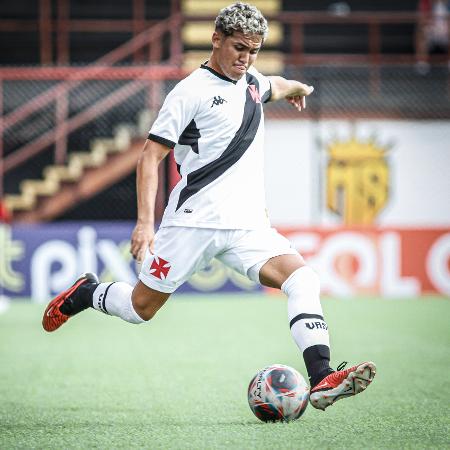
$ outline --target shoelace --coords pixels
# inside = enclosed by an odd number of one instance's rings
[[[343,370],[348,363],[347,361],[344,361],[342,362],[337,366],[336,371],[340,371]]]

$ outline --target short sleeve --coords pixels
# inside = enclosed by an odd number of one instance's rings
[[[262,103],[266,103],[271,100],[270,99],[272,94],[271,85],[269,78],[262,74],[253,66],[252,66],[249,71],[250,74],[256,77],[259,83],[259,90],[261,98]]]
[[[158,142],[170,148],[174,148],[180,136],[187,126],[192,120],[197,112],[199,101],[197,97],[187,87],[184,82],[180,82],[167,96],[159,112],[158,116],[152,126],[149,133],[148,139]]]

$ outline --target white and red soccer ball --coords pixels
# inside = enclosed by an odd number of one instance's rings
[[[248,399],[249,405],[256,417],[265,422],[276,422],[281,421],[286,422],[298,419],[304,412],[308,404],[309,396],[309,388],[303,376],[297,371],[289,366],[279,364],[275,364],[262,369],[254,376],[249,385],[248,390]]]

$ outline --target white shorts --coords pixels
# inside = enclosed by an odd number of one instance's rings
[[[154,254],[147,250],[138,278],[147,286],[155,290],[166,293],[172,293],[195,273],[206,267],[214,257],[229,267],[259,283],[259,272],[261,268],[270,258],[286,254],[298,254],[296,250],[292,248],[290,242],[273,228],[268,228],[257,230],[232,230],[184,227],[166,227],[159,229],[155,236],[154,247]]]

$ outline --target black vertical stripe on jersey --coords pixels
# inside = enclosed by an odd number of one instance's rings
[[[265,92],[261,98],[261,102],[264,103],[266,103],[270,101],[272,94],[272,89],[270,81],[269,82],[269,89]]]
[[[176,210],[180,208],[182,204],[195,194],[220,176],[240,159],[253,142],[260,124],[262,113],[262,105],[254,101],[248,88],[246,90],[246,101],[241,125],[236,134],[219,158],[196,170],[187,175],[187,184],[181,191]],[[256,78],[252,75],[247,73],[246,76],[248,85],[253,84],[259,90],[259,84]]]
[[[181,135],[178,141],[178,144],[185,145],[189,145],[195,153],[199,154],[198,147],[198,141],[201,136],[200,132],[198,128],[194,119],[187,125],[187,126]]]

